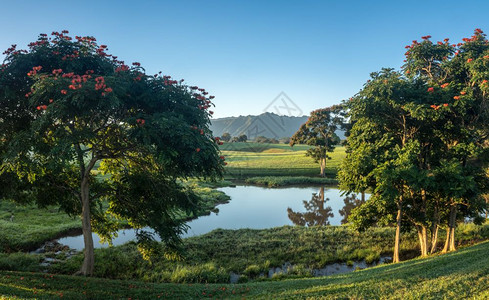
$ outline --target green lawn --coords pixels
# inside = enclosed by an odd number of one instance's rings
[[[489,241],[448,254],[421,259],[417,259],[395,264],[384,265],[346,274],[319,278],[311,278],[249,283],[244,285],[238,284],[155,284],[136,281],[125,281],[23,272],[0,271],[0,294],[7,299],[12,296],[27,299],[37,298],[42,299],[64,298],[69,299],[198,299],[206,298],[231,299],[345,299],[460,299],[464,298],[485,299],[489,298],[489,266],[486,262],[489,251]]]
[[[226,176],[232,178],[243,178],[255,176],[319,176],[320,169],[318,163],[315,163],[313,159],[304,155],[310,146],[304,145],[295,145],[293,148],[286,144],[266,144],[247,142],[241,142],[239,143],[226,143],[220,147],[229,165],[226,168]],[[334,177],[341,161],[346,156],[344,147],[337,147],[335,151],[329,154],[333,158],[327,161],[326,172],[329,177]]]

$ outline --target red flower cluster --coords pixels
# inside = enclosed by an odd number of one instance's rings
[[[138,67],[140,67],[142,65],[138,62],[133,62],[132,65]]]
[[[96,77],[95,80],[96,81],[95,90],[98,90],[106,88],[105,81],[104,77],[102,76],[98,76],[100,77]]]
[[[115,73],[116,71],[117,73],[123,71],[128,71],[129,69],[130,68],[126,65],[121,65],[123,66],[120,66],[115,69]]]
[[[196,148],[196,152],[200,152],[200,148]]]
[[[136,119],[136,121],[139,126],[143,126],[145,124],[145,120],[143,119]]]
[[[33,68],[29,73],[28,71],[27,76],[33,76],[37,74],[37,72],[41,70],[42,68],[42,66],[35,66],[37,67],[33,67]]]
[[[441,85],[441,88],[446,88],[449,84],[450,83],[445,83]]]
[[[42,106],[37,106],[37,110],[46,110],[47,109],[47,105],[40,105]]]
[[[434,90],[434,88],[433,87],[429,87],[427,91],[429,92],[433,92]]]
[[[65,90],[61,90],[61,94],[66,95],[67,93],[67,91]]]
[[[467,58],[467,63],[469,63],[474,59],[470,58],[468,60]]]
[[[431,105],[430,107],[436,110],[437,110],[441,107],[438,105]]]
[[[431,38],[431,35],[426,35],[428,36],[422,36],[423,41],[424,40],[427,40]]]
[[[465,95],[466,93],[466,91],[461,91],[460,93],[461,95]]]
[[[52,72],[52,74],[56,76],[62,73],[64,71],[61,69],[54,69]]]
[[[454,96],[453,99],[455,100],[459,100],[460,98],[460,96]]]
[[[74,75],[74,73],[72,72],[68,73],[66,73],[62,75],[62,78],[72,78]]]
[[[14,55],[17,51],[16,50],[17,45],[15,44],[12,45],[12,46],[5,51],[4,50],[3,55],[7,55],[8,57],[8,55],[13,53]]]

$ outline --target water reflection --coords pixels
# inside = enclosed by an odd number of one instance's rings
[[[325,203],[331,199],[324,197],[324,187],[321,187],[318,193],[313,193],[310,201],[303,201],[303,204],[306,211],[304,212],[295,211],[289,207],[287,209],[288,217],[293,224],[300,226],[309,226],[322,225],[320,226],[330,225],[330,218],[334,217],[332,206],[325,206]],[[339,214],[343,217],[340,222],[344,224],[348,223],[348,218],[352,210],[365,202],[365,195],[363,192],[360,200],[355,193],[343,199],[344,205],[341,209],[338,210]]]
[[[341,221],[341,224],[345,224],[348,223],[348,218],[351,213],[352,210],[357,207],[361,205],[365,202],[365,193],[362,193],[362,195],[361,199],[358,199],[356,194],[353,194],[344,198],[344,206],[340,211],[339,209],[339,214],[344,217]]]
[[[313,194],[310,201],[302,201],[307,212],[294,212],[289,206],[287,209],[289,219],[296,225],[303,226],[330,225],[329,218],[335,217],[330,206],[325,207],[325,202],[329,201],[329,197],[325,199],[324,194],[324,187],[321,187],[319,193]]]

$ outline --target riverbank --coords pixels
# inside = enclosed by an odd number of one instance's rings
[[[151,299],[191,299],[195,298],[256,299],[302,299],[306,298],[345,299],[457,299],[465,298],[484,299],[489,298],[489,265],[481,262],[486,260],[489,249],[489,241],[443,255],[438,255],[422,259],[416,259],[396,264],[384,265],[352,273],[318,278],[296,279],[281,281],[272,281],[243,284],[186,284],[150,283],[132,280],[116,280],[25,272],[0,271],[0,294],[6,297],[13,296],[24,298],[54,298],[62,297],[68,299],[120,299],[124,298]]]
[[[0,252],[4,252],[31,251],[41,246],[44,242],[66,236],[81,233],[81,220],[77,217],[71,217],[66,214],[55,207],[39,208],[33,205],[20,205],[3,199],[0,203]],[[203,206],[197,211],[196,215],[199,216],[207,215],[218,210],[217,205],[226,203],[231,199],[226,194],[215,189],[217,187],[233,184],[227,181],[217,182],[202,182],[194,180],[189,180],[186,184],[192,188],[203,200]],[[182,213],[179,218],[188,219],[191,217]],[[128,226],[121,221],[120,225],[121,229]]]

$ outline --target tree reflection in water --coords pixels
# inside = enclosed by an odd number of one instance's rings
[[[295,212],[289,207],[287,210],[289,219],[296,225],[303,226],[330,225],[329,218],[335,217],[330,206],[325,207],[325,203],[330,200],[324,197],[324,187],[321,187],[319,193],[313,194],[310,201],[303,201],[306,212]],[[340,224],[344,224],[348,223],[348,217],[353,209],[359,206],[365,202],[365,195],[363,192],[360,200],[355,193],[343,199],[344,203],[343,208],[339,210],[339,214],[343,217]]]
[[[316,193],[312,195],[311,201],[303,201],[306,212],[295,212],[289,207],[287,210],[289,219],[296,225],[303,226],[326,225],[330,225],[329,218],[334,216],[331,206],[325,207],[325,202],[329,200],[329,198],[324,199],[324,187],[321,187],[319,194]]]
[[[341,224],[345,224],[348,223],[348,217],[350,214],[353,208],[355,208],[359,206],[365,202],[365,195],[366,194],[362,193],[362,199],[358,199],[356,194],[351,194],[353,195],[348,196],[343,200],[344,202],[344,206],[339,212],[342,217],[343,215],[343,219],[341,220]]]

